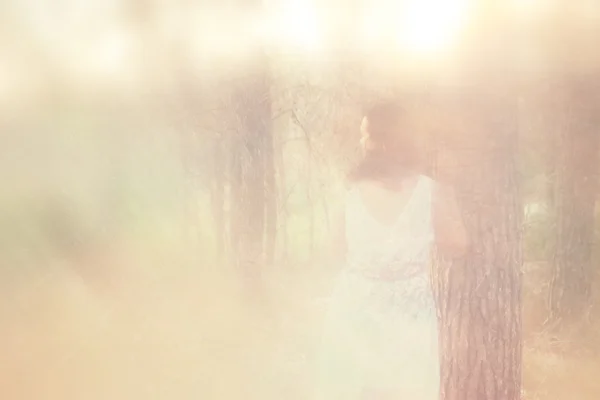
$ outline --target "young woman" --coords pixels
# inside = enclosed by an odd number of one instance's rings
[[[364,116],[361,127],[363,159],[350,175],[350,186],[346,195],[345,207],[339,218],[334,250],[336,260],[344,265],[331,296],[320,351],[318,398],[327,400],[386,399],[435,400],[439,398],[439,375],[438,330],[435,305],[429,273],[430,259],[434,245],[449,257],[460,256],[467,248],[467,236],[451,189],[419,173],[417,150],[413,136],[405,126],[402,111],[393,101],[375,105]]]

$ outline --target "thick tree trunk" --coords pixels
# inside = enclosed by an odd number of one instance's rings
[[[555,217],[556,221],[554,261],[549,300],[550,322],[556,323],[565,319],[580,320],[590,308],[592,284],[595,272],[592,263],[592,252],[594,237],[595,207],[597,188],[598,150],[599,144],[598,123],[600,118],[596,116],[600,110],[595,104],[596,99],[593,93],[580,86],[572,86],[558,94],[561,101],[556,112],[560,120],[556,123],[558,131],[556,136],[558,153],[555,169]]]
[[[449,268],[440,267],[438,279],[441,327],[442,369],[442,398],[446,400],[515,400],[521,398],[521,265],[520,234],[521,208],[519,202],[516,162],[517,124],[516,103],[508,96],[501,99],[494,95],[479,93],[465,112],[469,120],[481,119],[472,128],[472,132],[464,132],[468,137],[461,155],[465,169],[457,181],[460,200],[471,241],[471,248],[463,260],[454,262]],[[488,105],[479,118],[475,103]]]

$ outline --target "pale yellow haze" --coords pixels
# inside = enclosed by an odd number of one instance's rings
[[[419,52],[434,52],[444,50],[455,44],[462,28],[468,17],[469,7],[469,0],[416,0],[408,3],[404,13],[404,27],[400,32],[400,43],[409,50]]]
[[[432,53],[448,50],[455,44],[469,14],[471,1],[467,0],[411,0],[392,7],[376,7],[362,16],[359,39],[365,46],[376,46],[379,39],[388,42],[391,38],[401,50],[418,53]],[[269,40],[285,41],[286,45],[299,47],[305,50],[318,50],[322,48],[322,38],[324,27],[319,24],[318,8],[311,1],[290,0],[285,2],[273,13],[258,24],[258,32],[264,39],[267,34]]]

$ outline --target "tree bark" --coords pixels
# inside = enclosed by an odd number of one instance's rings
[[[595,272],[592,263],[592,254],[594,238],[595,206],[596,200],[599,136],[597,132],[597,125],[600,119],[596,116],[600,110],[595,104],[597,100],[597,94],[591,91],[588,84],[572,84],[558,94],[560,100],[558,109],[554,110],[560,121],[555,121],[558,154],[555,169],[554,205],[556,226],[553,260],[553,272],[551,282],[549,301],[550,315],[549,322],[556,323],[566,319],[574,321],[583,318],[591,306],[592,284]]]
[[[516,170],[517,116],[516,98],[478,91],[473,102],[465,106],[465,112],[472,125],[460,154],[465,169],[456,182],[465,221],[472,245],[464,259],[451,262],[450,268],[445,261],[439,265],[437,282],[441,330],[441,395],[444,400],[515,400],[521,398],[521,264],[520,233],[521,211]]]

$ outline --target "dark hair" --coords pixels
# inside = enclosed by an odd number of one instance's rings
[[[369,138],[373,148],[366,151],[359,163],[349,174],[349,179],[353,181],[367,179],[382,179],[396,176],[417,167],[417,147],[411,132],[408,132],[407,126],[402,126],[405,121],[405,112],[397,101],[382,101],[367,109],[363,116],[367,119]]]

